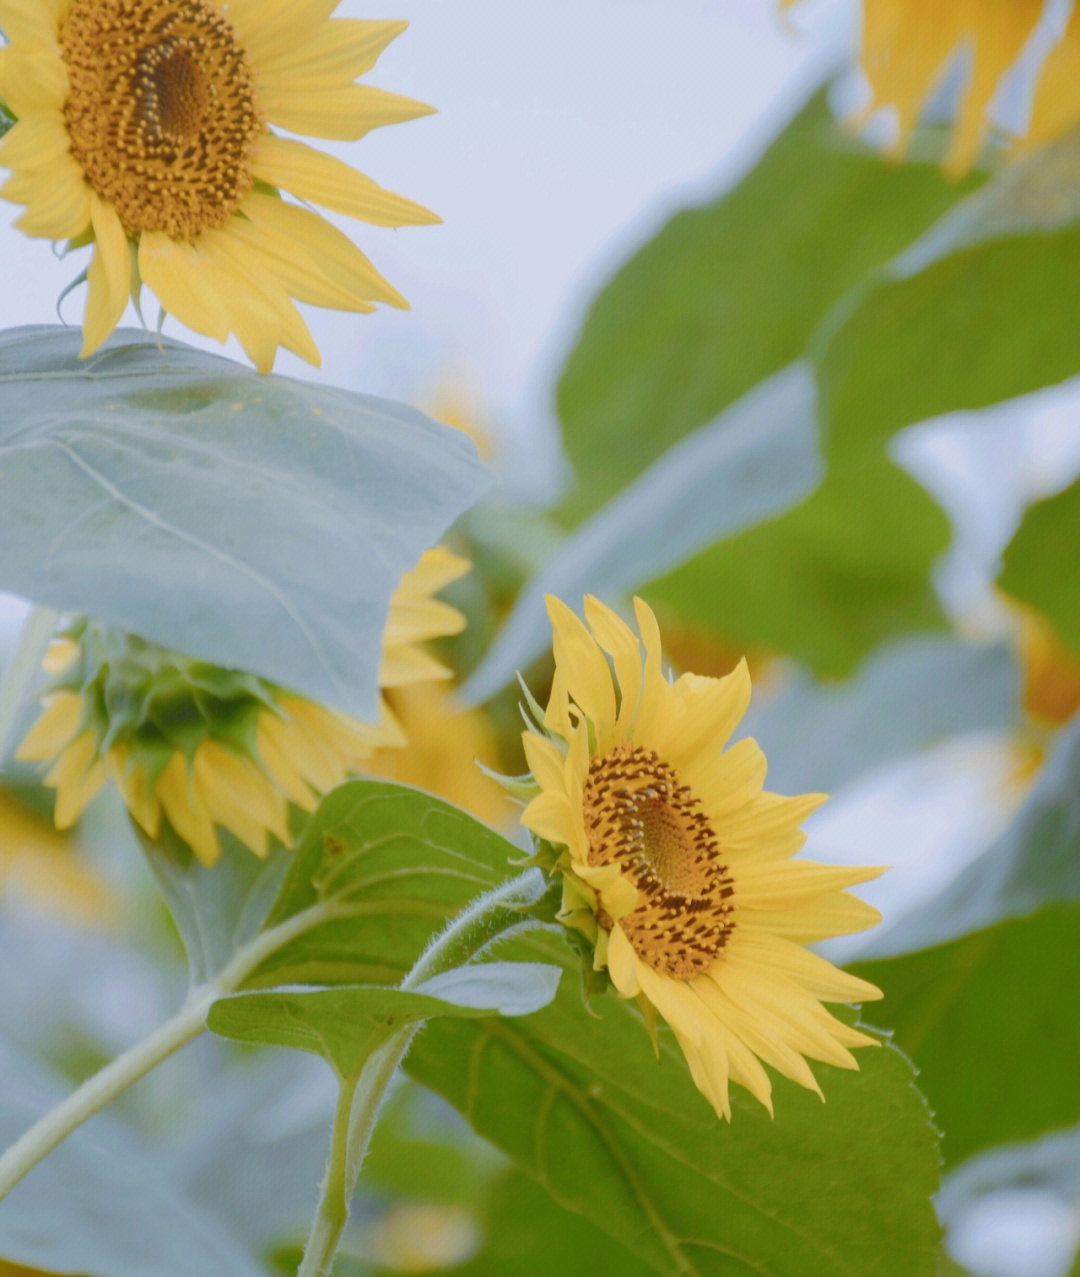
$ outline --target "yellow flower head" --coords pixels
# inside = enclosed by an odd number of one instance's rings
[[[55,821],[59,828],[70,826],[111,776],[134,820],[151,840],[159,839],[164,818],[203,864],[212,865],[221,854],[217,826],[224,827],[259,856],[267,855],[270,836],[289,844],[289,802],[312,811],[318,795],[339,784],[381,747],[406,743],[403,731],[383,697],[379,722],[367,724],[289,693],[254,675],[197,662],[84,620],[51,646],[44,665],[55,680],[42,713],[17,750],[19,759],[53,762],[44,780],[56,790]],[[463,615],[432,595],[468,569],[468,562],[437,546],[405,575],[390,604],[378,681],[384,689],[451,674],[418,644],[462,629]]]
[[[564,881],[562,918],[595,944],[594,965],[607,971],[620,997],[637,999],[650,1025],[658,1011],[673,1029],[696,1084],[719,1114],[730,1119],[729,1082],[740,1083],[771,1111],[771,1084],[763,1063],[821,1094],[805,1057],[856,1069],[849,1047],[875,1044],[873,1039],[829,1015],[822,1002],[853,1002],[882,996],[876,987],[839,970],[803,945],[874,925],[880,915],[843,889],[876,876],[881,870],[834,867],[792,859],[806,840],[799,823],[824,800],[822,795],[783,797],[763,791],[766,758],[749,738],[724,748],[749,703],[750,683],[744,662],[723,679],[686,674],[671,683],[662,675],[659,631],[652,611],[639,599],[634,604],[643,647],[629,627],[593,597],[585,600],[586,625],[559,600],[548,597],[556,669],[543,724],[524,733],[525,753],[539,791],[521,816],[535,837],[555,846]]]
[[[899,123],[897,150],[903,151],[923,109],[958,57],[968,57],[950,147],[943,163],[946,172],[959,177],[975,162],[991,131],[987,110],[1006,73],[1014,66],[1043,12],[1043,0],[934,0],[864,0],[861,65],[874,97],[867,110],[886,105],[896,109]],[[1075,11],[1065,38],[1050,53],[1040,73],[1033,114],[1026,135],[1027,145],[1047,141],[1080,119],[1080,78],[1076,74],[1076,52],[1080,28]]]
[[[145,283],[166,310],[189,327],[223,342],[233,331],[259,370],[268,372],[281,345],[317,365],[320,356],[294,301],[352,311],[372,311],[376,302],[407,305],[346,236],[309,208],[279,198],[279,192],[380,226],[431,223],[439,219],[413,202],[389,193],[338,159],[271,129],[337,140],[357,139],[375,127],[427,115],[429,107],[357,82],[406,23],[331,18],[338,0],[0,0],[0,25],[9,42],[0,52],[0,98],[18,121],[0,142],[0,166],[12,170],[1,194],[27,207],[17,223],[27,234],[93,246],[84,323],[84,356],[98,347],[114,329],[130,297]]]

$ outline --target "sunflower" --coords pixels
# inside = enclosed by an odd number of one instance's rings
[[[363,765],[364,773],[425,789],[466,810],[484,822],[497,827],[506,824],[509,808],[505,790],[485,769],[496,769],[500,763],[496,734],[490,721],[480,710],[458,704],[451,690],[441,683],[425,682],[388,690],[384,696],[407,741],[407,747],[392,745],[379,747]]]
[[[989,108],[1007,73],[1013,69],[1044,15],[1040,0],[950,0],[944,5],[915,0],[863,0],[863,27],[860,63],[873,97],[859,119],[880,105],[896,109],[899,127],[895,151],[902,154],[925,105],[960,58],[967,59],[958,96],[950,146],[942,166],[954,178],[963,175],[977,159],[991,132]],[[1075,9],[1063,36],[1050,51],[1038,72],[1033,110],[1023,137],[1005,139],[1029,147],[1049,142],[1080,120],[1080,79],[1075,75],[1080,23]]]
[[[356,140],[373,128],[429,114],[423,104],[356,82],[407,23],[331,18],[337,0],[0,0],[0,24],[10,43],[0,51],[0,97],[17,121],[0,142],[0,166],[12,170],[1,194],[26,207],[17,224],[27,233],[94,249],[88,270],[83,355],[103,343],[144,283],[180,322],[221,342],[233,331],[260,372],[270,370],[279,345],[318,365],[319,353],[294,301],[350,311],[371,311],[379,301],[403,308],[405,302],[347,237],[314,211],[279,197],[286,190],[298,199],[384,227],[439,221],[421,206],[388,192],[338,159],[272,129],[336,140]]]
[[[379,722],[365,723],[286,691],[254,675],[197,662],[84,619],[50,646],[44,667],[55,678],[41,714],[16,751],[19,759],[53,763],[44,781],[56,790],[54,821],[59,828],[69,827],[110,777],[114,781],[135,823],[155,842],[166,820],[204,865],[212,865],[221,854],[217,826],[226,828],[258,856],[266,856],[271,835],[286,846],[290,843],[289,803],[312,811],[319,795],[341,783],[381,747],[404,745],[406,736],[383,696]],[[459,631],[465,620],[457,610],[432,595],[469,568],[468,562],[437,546],[403,579],[390,604],[378,680],[383,690],[451,674],[420,646],[426,640]]]
[[[539,843],[552,845],[563,883],[562,921],[583,933],[594,947],[594,966],[606,970],[619,996],[637,999],[650,1028],[659,1012],[673,1030],[696,1083],[718,1114],[730,1119],[729,1082],[741,1084],[772,1112],[770,1080],[763,1063],[821,1095],[805,1057],[846,1068],[858,1068],[848,1048],[877,1043],[828,1013],[822,1002],[849,1003],[882,996],[876,987],[841,971],[802,946],[810,942],[872,926],[881,916],[843,889],[876,876],[881,870],[826,866],[792,858],[806,840],[799,823],[823,801],[823,795],[784,797],[762,791],[767,763],[750,738],[724,748],[749,702],[750,683],[744,662],[722,679],[686,674],[670,684],[661,673],[660,637],[654,615],[640,599],[634,605],[645,652],[629,627],[594,598],[585,599],[586,626],[564,603],[548,597],[556,665],[551,694],[541,722],[524,733],[524,749],[538,790],[521,817]]]

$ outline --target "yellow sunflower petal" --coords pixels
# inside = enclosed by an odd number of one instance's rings
[[[4,0],[0,18],[5,36],[10,43],[18,45],[44,46],[55,45],[61,18],[68,7],[69,0]]]
[[[616,717],[614,688],[610,668],[597,643],[581,620],[559,599],[548,594],[545,600],[553,631],[553,650],[558,668],[563,671],[570,697],[604,736],[606,741],[599,749],[606,750],[613,740]]]
[[[90,801],[105,784],[106,773],[103,765],[97,756],[97,740],[95,731],[89,730],[77,737],[64,748],[45,778],[45,782],[56,789],[54,820],[57,828],[63,829],[72,826]]]
[[[163,309],[188,327],[222,342],[226,340],[229,330],[226,309],[227,288],[211,263],[206,262],[193,245],[173,239],[161,232],[145,232],[141,235],[138,250],[138,264],[141,278],[159,299]]]
[[[228,324],[259,371],[268,372],[272,367],[277,348],[283,345],[316,367],[320,365],[320,355],[306,324],[271,270],[263,269],[255,278],[249,273],[254,264],[251,256],[228,230],[209,230],[199,237],[199,253],[216,266],[230,289],[224,301],[224,310]]]
[[[220,844],[214,824],[201,797],[192,783],[187,762],[179,751],[171,757],[155,783],[154,792],[170,824],[179,836],[191,849],[199,861],[207,867],[214,865],[220,856]]]
[[[271,122],[291,132],[335,140],[357,140],[373,129],[422,117],[434,113],[434,108],[420,102],[393,94],[368,85],[350,84],[329,88],[323,87],[315,94],[303,83],[283,82],[276,90],[264,88],[260,95],[260,105]]]
[[[51,640],[42,661],[42,667],[43,671],[53,676],[60,674],[78,657],[80,648],[77,643],[68,636],[59,636]]]
[[[308,33],[328,21],[339,0],[226,0],[226,14],[236,30],[239,42],[254,65],[259,66],[294,49],[305,41]]]
[[[260,88],[278,79],[287,84],[303,84],[310,88],[353,80],[370,70],[388,44],[409,26],[405,20],[373,20],[334,18],[322,26],[309,27],[305,38],[285,42],[273,53],[263,53],[258,62]]]
[[[304,244],[279,234],[270,227],[256,223],[245,216],[237,216],[230,224],[228,234],[238,257],[247,256],[250,264],[250,274],[257,278],[269,275],[279,283],[290,297],[303,303],[363,313],[373,313],[375,306],[323,272],[315,255],[309,252]],[[246,211],[248,206],[246,201],[241,211]]]
[[[245,200],[241,210],[255,225],[271,230],[283,240],[292,243],[300,256],[322,275],[334,280],[354,298],[383,302],[402,309],[408,309],[408,302],[381,275],[345,235],[316,213],[272,196],[253,191]]]
[[[132,264],[128,238],[113,208],[91,191],[90,212],[96,246],[87,275],[88,293],[83,324],[84,340],[81,355],[86,356],[98,348],[114,330],[121,317],[131,295],[132,279]]]
[[[290,840],[286,802],[282,794],[250,758],[237,754],[210,737],[200,742],[193,759],[192,770],[196,781],[211,798],[206,804],[212,813],[220,812],[220,822],[251,846],[241,828],[250,831],[256,828],[262,831],[259,840],[265,847],[265,832],[271,833],[284,844]]]
[[[264,711],[259,717],[256,729],[256,751],[272,779],[290,801],[308,811],[314,810],[316,803],[315,795],[280,744],[269,724],[280,721],[271,711]]]
[[[106,769],[113,779],[130,814],[152,840],[159,838],[162,814],[161,806],[152,789],[144,766],[139,760],[132,760],[130,746],[118,745],[111,748],[106,756]]]
[[[1023,143],[1028,147],[1039,146],[1063,134],[1080,119],[1080,76],[1076,73],[1080,63],[1080,7],[1074,7],[1063,36],[1046,58],[1037,84],[1029,127]]]
[[[84,708],[82,696],[78,692],[62,690],[51,694],[45,698],[43,712],[16,749],[15,758],[21,761],[44,761],[54,758],[71,739],[83,722]]]
[[[611,610],[594,597],[588,595],[583,602],[586,618],[599,647],[611,657],[620,691],[620,704],[614,731],[615,738],[627,738],[635,719],[641,692],[642,670],[641,644],[629,627]]]
[[[30,235],[59,239],[77,238],[85,231],[90,221],[89,191],[78,167],[66,156],[50,168],[24,167],[16,171],[5,183],[0,193],[10,202],[27,205],[25,211],[17,220],[16,225]]]
[[[415,203],[387,191],[343,162],[295,140],[264,134],[259,139],[253,162],[253,172],[258,179],[290,192],[313,203],[375,225],[390,226],[436,224],[442,219]]]

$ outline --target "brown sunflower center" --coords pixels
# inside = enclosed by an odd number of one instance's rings
[[[582,794],[590,865],[614,864],[638,889],[638,905],[618,922],[639,957],[658,972],[677,979],[688,979],[709,969],[733,931],[733,882],[722,860],[718,839],[692,790],[680,782],[677,772],[654,752],[624,743],[591,761]]]
[[[70,82],[65,115],[72,153],[95,192],[115,209],[129,234],[158,229],[177,239],[190,240],[205,230],[223,225],[252,186],[251,157],[261,124],[256,107],[252,73],[230,23],[209,0],[74,0],[62,24],[60,43]]]

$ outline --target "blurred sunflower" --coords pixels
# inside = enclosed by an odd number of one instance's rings
[[[71,837],[58,833],[49,820],[25,806],[12,794],[0,788],[0,897],[11,890],[49,911],[99,926],[114,921],[118,913],[118,902],[107,886],[75,853]]]
[[[388,192],[341,161],[269,127],[335,140],[356,140],[373,128],[430,114],[428,106],[356,82],[407,23],[331,18],[338,0],[0,0],[0,25],[9,42],[0,52],[0,98],[18,121],[0,141],[0,166],[12,170],[1,194],[27,208],[17,223],[27,234],[93,247],[84,320],[84,356],[104,342],[143,283],[180,322],[221,342],[233,331],[260,372],[270,370],[279,345],[318,365],[319,351],[292,300],[349,311],[372,311],[376,302],[407,305],[344,234],[312,210],[279,198],[281,192],[382,227],[439,221],[417,204]]]
[[[395,745],[379,747],[364,764],[363,772],[427,790],[463,808],[488,825],[504,825],[512,808],[508,806],[506,791],[480,767],[495,770],[500,764],[496,733],[483,711],[458,704],[449,689],[431,681],[387,690],[383,695],[406,738],[407,748]]]
[[[848,1048],[876,1044],[873,1039],[828,1014],[822,1002],[849,1003],[882,996],[875,986],[841,971],[802,946],[876,924],[878,912],[843,889],[879,875],[878,868],[831,867],[792,858],[806,840],[799,823],[825,799],[820,795],[785,797],[763,792],[766,758],[749,738],[723,749],[749,702],[750,685],[745,662],[721,679],[686,674],[670,684],[661,673],[660,636],[653,613],[638,599],[634,605],[645,654],[631,629],[593,597],[585,600],[586,625],[558,599],[548,597],[555,661],[554,682],[542,721],[523,734],[525,751],[537,790],[521,818],[542,845],[550,843],[563,879],[562,921],[584,934],[620,996],[637,999],[650,1027],[660,1013],[674,1031],[695,1082],[719,1115],[730,1118],[729,1082],[743,1085],[771,1111],[771,1084],[763,1063],[821,1095],[805,1056],[845,1068],[858,1068]]]
[[[41,715],[17,749],[17,758],[52,763],[44,781],[56,789],[55,824],[68,828],[110,777],[115,783],[133,819],[151,840],[159,839],[164,818],[204,865],[212,865],[221,854],[216,825],[225,827],[258,856],[267,855],[270,835],[287,845],[290,841],[289,802],[312,811],[318,797],[358,770],[378,747],[405,744],[404,733],[383,696],[379,722],[365,723],[289,693],[259,677],[191,660],[84,619],[49,647],[44,667],[54,678]],[[459,631],[465,621],[458,610],[432,596],[467,570],[469,563],[440,546],[425,553],[417,567],[404,576],[390,604],[378,680],[383,690],[451,674],[419,645],[427,640]]]
[[[896,109],[899,125],[896,151],[903,152],[926,102],[959,56],[969,59],[958,99],[952,138],[942,166],[954,177],[964,174],[976,160],[991,131],[987,110],[1006,73],[1014,66],[1043,14],[1043,0],[950,0],[944,5],[914,0],[863,0],[863,30],[860,63],[874,97],[867,110],[886,105]],[[1041,71],[1035,105],[1025,141],[1027,145],[1051,139],[1080,118],[1080,78],[1076,74],[1078,29],[1075,12],[1064,39],[1052,50]]]

